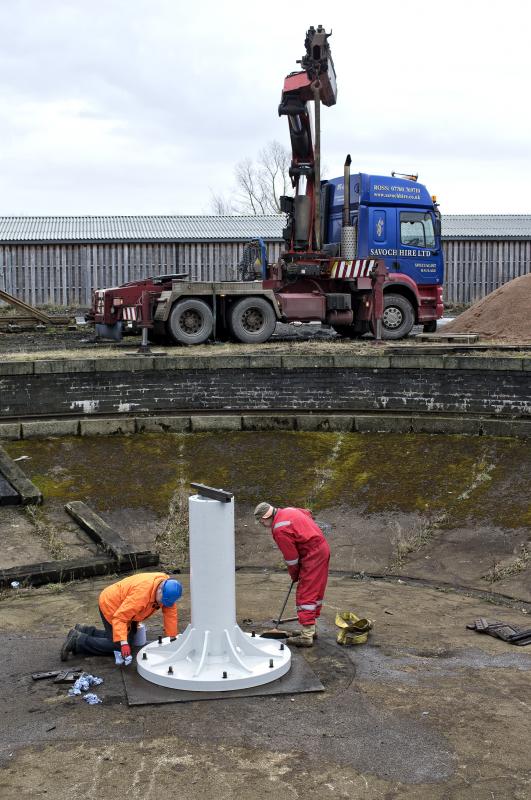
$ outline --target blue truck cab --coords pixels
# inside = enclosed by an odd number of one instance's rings
[[[383,259],[389,272],[389,279],[385,290],[407,296],[415,311],[415,322],[424,324],[426,330],[435,330],[437,320],[443,314],[442,291],[444,272],[440,230],[440,216],[436,202],[424,185],[411,178],[399,176],[379,176],[360,173],[350,175],[350,221],[356,232],[356,258],[377,257]],[[344,196],[344,177],[329,180],[323,185],[324,203],[324,243],[328,250],[341,243]]]

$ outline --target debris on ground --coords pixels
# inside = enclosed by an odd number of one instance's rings
[[[479,633],[483,633],[501,639],[506,642],[514,645],[523,646],[531,644],[531,628],[523,629],[519,626],[499,620],[488,620],[484,618],[480,618],[471,623],[466,625],[467,629],[474,630]]]
[[[93,705],[104,702],[95,694],[93,693],[87,693],[82,699],[90,705]]]
[[[83,692],[87,692],[91,686],[97,686],[103,683],[103,678],[84,673],[76,681],[73,686],[68,691],[68,696],[80,696]]]
[[[483,337],[490,338],[505,342],[531,343],[531,273],[514,279],[506,283],[474,304],[453,321],[444,327],[444,333],[477,333]]]
[[[368,639],[369,633],[373,626],[372,621],[365,618],[359,618],[354,612],[348,611],[341,611],[336,614],[335,624],[340,630],[337,636],[337,643],[341,645],[357,645],[366,643]]]

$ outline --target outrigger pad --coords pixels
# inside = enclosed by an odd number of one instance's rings
[[[490,621],[484,618],[478,618],[472,623],[466,625],[467,629],[474,630],[479,633],[484,633],[512,644],[523,646],[531,644],[531,628],[523,629],[519,626],[501,621],[495,620]]]

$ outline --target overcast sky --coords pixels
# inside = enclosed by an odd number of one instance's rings
[[[529,83],[531,72],[531,5],[525,0],[446,0],[440,3],[412,0],[297,2],[270,0],[266,3],[232,0],[22,0],[0,0],[0,215],[113,214],[209,214],[211,192],[230,193],[236,161],[255,154],[272,138],[289,145],[286,119],[276,116],[284,75],[297,68],[307,27],[320,24],[333,31],[331,46],[338,78],[338,104],[322,112],[322,149],[328,177],[340,175],[346,152],[352,153],[353,169],[380,174],[415,171],[439,200],[443,213],[531,213],[531,119]]]

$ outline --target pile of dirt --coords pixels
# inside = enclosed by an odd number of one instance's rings
[[[444,332],[457,333],[476,333],[484,337],[514,343],[531,344],[531,273],[519,277],[503,285],[473,305],[456,319],[444,327]]]

